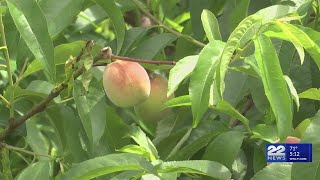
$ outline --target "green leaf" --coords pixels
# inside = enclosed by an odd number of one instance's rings
[[[119,53],[123,45],[125,37],[125,23],[123,17],[123,15],[120,9],[113,0],[92,0],[104,9],[111,21],[113,25],[115,32],[117,40],[117,54]]]
[[[49,162],[45,161],[40,161],[30,165],[25,169],[22,172],[18,177],[17,180],[42,180],[49,179],[50,177],[49,170]]]
[[[299,98],[298,94],[294,86],[292,81],[289,77],[284,75],[284,79],[285,79],[288,86],[291,94],[293,98],[296,103],[297,109],[298,112],[299,110],[300,105]]]
[[[261,16],[263,21],[263,22],[267,22],[271,20],[281,18],[290,14],[296,12],[297,8],[298,7],[283,5],[272,5],[274,6],[270,6],[263,9],[259,10],[256,14]]]
[[[204,114],[207,110],[209,104],[210,90],[211,84],[213,83],[215,71],[225,44],[220,41],[214,41],[216,42],[210,43],[203,48],[199,55],[199,59],[193,72],[191,78],[189,88],[189,92],[192,104],[193,122],[193,127],[195,128]]]
[[[35,92],[25,89],[21,89],[19,86],[15,86],[14,89],[12,86],[8,86],[8,87],[4,95],[7,99],[10,99],[11,93],[12,93],[15,95],[13,96],[15,100],[20,100],[21,98],[25,98],[25,97],[29,98],[33,98],[38,97],[45,98],[46,96],[46,94]]]
[[[301,93],[299,93],[299,98],[303,98],[316,100],[320,101],[320,89],[315,88],[311,88],[309,89],[308,89],[305,91]]]
[[[288,163],[273,163],[267,166],[263,169],[255,174],[252,178],[252,180],[259,180],[263,179],[274,180],[291,180],[291,168],[292,164]]]
[[[137,178],[141,176],[141,175],[145,173],[142,171],[125,171],[117,175],[112,177],[110,180],[124,180],[128,179]]]
[[[316,63],[319,69],[320,69],[320,46],[314,41],[317,40],[312,38],[308,35],[315,36],[312,34],[317,33],[312,31],[305,28],[300,28],[294,25],[293,25],[286,23],[279,22],[275,21],[277,22],[272,22],[276,25],[282,30],[284,34],[283,35],[279,35],[275,34],[278,38],[282,38],[282,39],[291,41],[294,44],[298,51],[301,59],[302,54],[304,57],[304,52],[300,52],[303,51],[302,47],[306,49],[306,50],[311,56]],[[303,61],[301,61],[302,65]]]
[[[242,20],[248,16],[249,7],[250,3],[251,0],[239,0],[234,2],[234,6],[235,8],[230,12],[229,19],[229,23],[228,23],[230,31],[234,30],[234,29],[241,21]]]
[[[228,131],[216,137],[207,147],[202,159],[218,162],[224,165],[229,169],[232,169],[232,165],[234,161],[238,155],[239,154],[242,143],[244,136],[243,132],[235,131]]]
[[[81,49],[85,46],[86,42],[84,41],[76,41],[74,42],[65,44],[61,44],[55,47],[54,50],[54,61],[55,65],[60,65],[65,64],[68,59],[70,59],[70,57],[75,57],[80,53]],[[23,74],[22,79],[34,73],[43,69],[43,65],[42,65],[40,60],[39,59],[35,59],[29,64],[26,70]],[[102,48],[99,46],[94,46],[93,50],[92,51],[93,54],[97,53]]]
[[[292,165],[291,176],[292,177],[291,180],[298,180],[305,179],[312,180],[316,180],[320,179],[320,170],[319,172],[320,165],[320,161],[314,161],[316,162],[300,163],[295,163]]]
[[[11,15],[15,23],[17,28],[31,51],[37,59],[40,59],[43,65],[51,80],[55,80],[56,69],[54,62],[54,50],[52,41],[48,32],[47,22],[45,17],[42,11],[36,1],[32,0],[26,0],[22,1],[16,0],[7,0],[8,7]]]
[[[266,95],[270,103],[273,112],[276,118],[277,124],[277,128],[279,135],[280,139],[283,140],[290,134],[292,128],[293,110],[291,99],[285,79],[284,79],[278,58],[272,43],[270,39],[264,35],[260,35],[257,39],[254,40],[256,50],[255,51],[255,56],[260,70],[263,83]]]
[[[197,55],[193,55],[195,56],[188,56],[178,61],[175,66],[171,69],[169,74],[168,85],[167,96],[169,97],[178,87],[180,83],[192,73],[197,63],[199,56]]]
[[[127,145],[127,146],[120,148],[122,149],[120,149],[116,151],[123,152],[137,154],[142,156],[146,158],[150,161],[153,161],[157,159],[155,156],[143,147],[136,145]]]
[[[303,50],[303,45],[300,41],[299,39],[301,39],[298,37],[302,35],[296,33],[292,31],[296,29],[295,28],[293,25],[286,24],[288,23],[275,22],[275,24],[281,28],[284,33],[289,39],[292,42],[296,49],[300,57],[301,63],[302,64],[303,64],[305,56],[304,49]],[[302,37],[305,38],[305,37],[306,36]]]
[[[211,11],[207,10],[203,10],[202,14],[201,15],[202,24],[204,28],[206,35],[209,41],[210,42],[214,42],[214,40],[222,40],[219,28],[219,25],[217,20],[215,16]]]
[[[296,136],[299,138],[301,138],[304,134],[307,128],[311,123],[311,120],[308,118],[306,119],[301,122],[300,123],[295,129],[294,131]]]
[[[247,168],[248,164],[246,155],[243,150],[240,150],[240,151],[237,158],[235,160],[232,165],[232,169],[231,171],[233,175],[234,179],[244,179],[244,175],[245,176],[247,172]]]
[[[121,55],[127,55],[127,54],[134,46],[138,41],[142,39],[142,37],[146,34],[148,30],[147,28],[139,27],[135,27],[126,32],[126,34],[122,48],[120,52]]]
[[[129,55],[129,57],[131,57],[143,59],[152,59],[164,48],[170,43],[176,39],[176,37],[174,34],[168,33],[161,33],[163,34],[158,34],[140,43]]]
[[[112,107],[108,106],[107,105],[106,112],[106,138],[108,142],[108,145],[114,150],[118,149],[130,143],[129,139],[130,140],[129,138],[125,138],[129,129],[128,125],[123,122],[123,121]]]
[[[171,160],[185,160],[189,159],[199,151],[210,143],[215,137],[228,130],[228,129],[225,125],[220,122],[216,121],[212,118],[213,119],[208,119],[200,122],[199,126],[193,130],[188,139],[185,143],[185,146],[178,151]]]
[[[266,159],[265,150],[265,146],[261,145],[259,146],[254,146],[253,149],[253,169],[254,173],[256,173],[260,171],[261,170],[266,167],[267,164]]]
[[[134,170],[142,170],[154,174],[158,174],[154,168],[151,163],[147,161],[141,156],[134,154],[124,153],[119,154],[112,154],[95,158],[82,162],[71,167],[66,173],[62,175],[61,179],[64,180],[84,180],[91,179],[97,177],[115,172]]]
[[[301,143],[309,143],[313,144],[312,152],[313,156],[313,161],[320,161],[320,146],[319,131],[317,130],[320,130],[320,111],[318,111],[316,115],[310,119],[313,121],[311,123],[307,128],[301,140]]]
[[[39,2],[39,4],[46,17],[48,25],[49,33],[52,38],[54,38],[68,26],[73,23],[73,22],[76,17],[80,12],[82,9],[82,5],[84,1],[85,0],[65,0],[58,3],[54,0],[44,0]]]
[[[174,98],[170,100],[165,103],[164,102],[163,108],[177,107],[182,106],[191,106],[192,104],[190,98],[190,96],[188,95],[184,95],[186,96],[181,96]]]
[[[320,112],[318,112],[315,117],[311,118],[312,122],[311,123],[307,128],[303,136],[302,135],[301,143],[311,143],[312,145],[312,162],[308,163],[294,163],[293,162],[291,175],[293,180],[304,179],[316,180],[320,178],[320,173],[319,169],[320,165],[320,142],[319,138],[320,126]]]
[[[58,145],[57,146],[61,144],[62,148],[59,152],[59,148],[57,151],[58,157],[63,156],[66,163],[67,162],[72,162],[76,163],[87,159],[88,158],[86,153],[83,149],[81,142],[83,140],[79,136],[79,130],[82,129],[81,119],[77,116],[76,117],[74,110],[68,106],[65,106],[65,104],[59,104],[55,106],[51,106],[46,109],[46,112],[48,119],[52,125],[55,131],[55,136],[58,140],[58,142],[54,142]]]
[[[220,99],[221,97],[222,99],[225,86],[225,82],[224,81],[225,77],[228,67],[228,65],[235,50],[239,47],[240,43],[240,41],[244,36],[249,29],[257,22],[261,21],[261,17],[256,15],[251,15],[246,18],[239,23],[239,24],[231,34],[228,39],[221,56],[219,64],[217,68],[216,77],[217,82],[216,82],[218,93],[219,91]]]
[[[158,158],[158,152],[156,148],[152,142],[140,128],[140,127],[135,126],[131,126],[130,132],[128,134],[134,141],[144,148],[151,154],[153,154],[153,157]]]
[[[26,129],[27,133],[26,140],[29,146],[30,146],[34,153],[40,154],[47,155],[49,151],[49,145],[47,139],[37,126],[36,119],[37,121],[36,117],[35,117],[27,121],[26,122]],[[42,156],[38,156],[38,159],[43,160],[48,160],[48,157]]]
[[[251,138],[259,138],[272,143],[275,143],[278,138],[277,134],[277,130],[275,126],[273,125],[259,124],[255,126],[252,131],[253,135],[252,134]]]
[[[208,0],[199,0],[195,1],[193,0],[189,0],[188,3],[189,3],[188,7],[189,7],[191,22],[192,26],[192,30],[195,38],[199,40],[200,39],[202,39],[204,35],[204,31],[201,24],[201,14],[203,10],[203,9],[207,8],[209,4]]]
[[[106,117],[105,110],[106,105],[103,98],[105,95],[104,91],[102,89],[98,89],[92,86],[90,86],[88,94],[84,94],[87,92],[83,89],[82,83],[77,80],[76,82],[75,80],[75,86],[74,90],[73,95],[79,115],[81,119],[82,124],[86,132],[87,136],[92,144],[96,144],[99,141],[105,130],[106,120],[105,122]]]
[[[230,115],[230,116],[239,120],[245,125],[248,131],[251,131],[249,125],[249,120],[245,117],[232,106],[226,101],[222,101],[224,100],[220,101],[219,101],[216,107],[214,107],[212,108],[218,111],[222,112],[228,115]]]
[[[161,164],[158,170],[159,173],[168,173],[172,172],[181,173],[192,173],[204,175],[212,177],[218,179],[222,179],[224,180],[231,179],[231,173],[226,167],[221,164],[217,162],[210,161],[204,160],[191,160],[187,161],[172,161],[161,163]]]

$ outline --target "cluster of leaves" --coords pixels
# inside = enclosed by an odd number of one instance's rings
[[[175,179],[180,178],[195,179],[319,179],[320,149],[320,117],[319,113],[320,87],[320,35],[319,31],[320,4],[318,0],[179,0],[63,0],[6,0],[1,2],[0,28],[3,54],[0,58],[0,134],[1,164],[0,179],[83,179]],[[141,64],[146,68],[169,76],[168,96],[175,92],[175,98],[165,103],[164,108],[173,108],[174,113],[158,122],[156,130],[150,129],[134,112],[132,108],[117,108],[106,98],[102,85],[102,74],[104,67],[96,67],[94,62],[110,62],[98,58],[100,48],[110,46],[114,54],[135,58],[168,60],[172,59],[177,62],[176,66]],[[288,135],[300,137],[302,142],[313,144],[313,163],[274,163],[267,166],[265,159],[265,146],[266,142],[284,141]],[[31,114],[21,126],[12,128],[17,118],[25,116]]]

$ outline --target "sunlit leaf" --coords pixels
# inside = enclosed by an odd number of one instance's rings
[[[254,40],[256,50],[255,51],[255,56],[258,63],[258,66],[261,72],[261,76],[263,83],[266,95],[270,103],[273,112],[276,118],[277,123],[277,127],[280,139],[283,140],[290,134],[292,127],[293,111],[291,99],[286,82],[283,76],[278,58],[272,43],[270,39],[264,35],[260,35],[257,39]]]

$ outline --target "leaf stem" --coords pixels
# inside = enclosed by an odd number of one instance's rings
[[[196,45],[201,47],[205,47],[205,44],[195,39],[188,35],[184,34],[181,33],[173,29],[159,20],[154,16],[147,10],[145,9],[139,0],[133,0],[133,1],[136,5],[141,11],[155,22],[168,31],[174,34],[178,37],[181,37],[190,42]]]
[[[0,64],[0,68],[7,69],[7,66],[3,64]]]
[[[51,159],[56,159],[56,158],[49,155],[41,154],[36,153],[31,151],[26,150],[23,148],[16,147],[9,145],[5,143],[1,143],[0,147],[1,146],[10,150],[21,152],[31,155],[36,156],[40,156],[47,157]]]
[[[186,142],[190,135],[192,131],[192,128],[190,128],[186,133],[177,144],[167,157],[166,159],[168,160],[169,159],[179,151],[184,143]]]
[[[10,109],[11,105],[9,101],[3,96],[0,94],[0,100],[1,98]]]

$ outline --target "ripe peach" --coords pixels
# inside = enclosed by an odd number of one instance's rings
[[[299,143],[300,141],[300,139],[296,137],[290,136],[288,136],[284,143],[289,143],[287,144],[295,143]],[[279,140],[277,140],[276,143],[279,143]]]
[[[146,71],[139,63],[126,61],[118,60],[114,62],[107,65],[104,71],[103,78],[103,83],[104,89],[107,95],[111,102],[120,107],[128,107],[133,106],[146,100],[150,94],[151,87],[150,82],[148,75]]]
[[[168,81],[165,78],[160,75],[156,74],[150,74],[151,90],[150,95],[148,99],[142,103],[135,106],[135,110],[137,114],[139,114],[142,119],[148,121],[157,121],[159,120],[166,114],[171,110],[167,109],[161,111],[162,105],[167,101],[173,98],[175,96],[171,95],[172,96],[168,97],[167,96]]]

